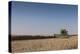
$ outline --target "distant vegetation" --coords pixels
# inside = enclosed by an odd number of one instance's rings
[[[29,35],[21,35],[23,36],[20,35],[18,36],[12,36],[11,39],[14,40],[24,40],[35,39],[39,39],[50,38],[54,38],[54,36],[45,36],[35,35],[37,36]]]
[[[61,35],[65,36],[68,35],[68,31],[65,29],[61,29]]]
[[[60,34],[55,34],[51,36],[46,36],[38,35],[32,36],[34,35],[13,35],[11,36],[11,40],[27,40],[36,39],[40,39],[53,38],[67,38],[71,36],[78,36],[76,35],[68,35],[68,31],[65,29],[61,29]]]
[[[54,34],[54,37],[57,38],[68,38],[69,37],[68,32],[66,29],[61,29],[60,34]]]

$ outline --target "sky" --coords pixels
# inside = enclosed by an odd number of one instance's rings
[[[38,3],[24,2],[12,2],[12,6],[10,7],[12,7],[11,12],[11,34],[14,35],[48,35],[59,34],[61,29],[66,29],[68,32],[68,34],[77,34],[78,32],[78,9],[77,5],[71,5],[57,4],[42,3]]]

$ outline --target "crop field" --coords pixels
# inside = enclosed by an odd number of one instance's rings
[[[39,39],[25,40],[27,39],[23,40],[19,40],[11,41],[11,48],[12,52],[27,52],[38,51],[42,51],[55,50],[62,50],[73,49],[77,49],[78,47],[78,36],[72,36],[68,38],[49,38],[43,39]]]

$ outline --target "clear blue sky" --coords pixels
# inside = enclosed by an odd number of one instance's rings
[[[42,3],[35,3],[21,2],[12,2],[12,12],[10,13],[12,13],[11,17],[12,15],[11,20],[11,27],[12,25],[11,30],[11,34],[16,35],[51,35],[55,33],[59,33],[61,29],[65,29],[69,31],[67,32],[70,34],[77,34],[78,30],[77,32],[78,27],[77,29],[78,25],[78,14],[77,10],[78,12],[77,8],[78,9],[77,5],[69,5],[59,4],[61,5],[57,4],[45,4],[47,3],[43,4],[44,3],[40,4]]]

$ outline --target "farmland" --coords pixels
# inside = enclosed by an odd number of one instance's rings
[[[24,39],[24,40],[15,40],[15,39],[11,41],[11,50],[12,50],[12,52],[31,52],[31,51],[47,51],[47,50],[66,50],[66,49],[77,49],[78,46],[78,36],[70,36],[69,38],[53,38],[53,37],[48,38],[46,37],[47,38],[39,39],[39,38],[38,39],[35,39],[34,38],[29,40],[29,39]],[[15,41],[14,41],[15,40]]]

